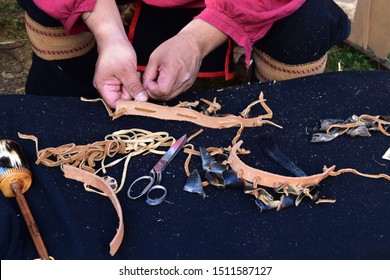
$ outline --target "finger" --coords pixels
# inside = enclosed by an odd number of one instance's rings
[[[101,95],[106,103],[106,104],[112,108],[115,108],[117,100],[120,100],[121,90],[119,85],[116,85],[104,84],[99,91]]]
[[[143,79],[143,85],[146,90],[154,89],[157,85],[156,81],[158,77],[158,65],[154,63],[152,62],[154,61],[149,60],[142,77]]]
[[[143,81],[145,82],[153,80],[156,80],[158,76],[158,70],[159,64],[154,62],[152,58],[149,58],[149,60],[144,71],[143,76]]]
[[[128,92],[127,88],[122,86],[121,88],[121,92],[120,99],[123,100],[132,100],[133,98],[129,91]]]
[[[136,73],[134,73],[134,74],[129,77],[131,78],[125,77],[124,76],[121,80],[123,83],[123,91],[129,93],[132,98],[137,101],[147,101],[148,97],[144,88],[141,82]]]
[[[114,78],[115,79],[109,79],[104,82],[101,82],[95,75],[93,82],[94,87],[96,88],[104,100],[107,105],[112,108],[115,108],[116,102],[119,98],[121,89],[121,85],[120,81]]]
[[[172,99],[179,95],[190,88],[192,85],[191,83],[187,83],[182,85],[175,90],[171,91],[169,95],[165,96],[164,100],[166,100],[167,101]]]
[[[104,84],[103,86],[105,87],[106,91],[114,92],[118,92],[121,91],[121,87],[123,87],[119,84]]]
[[[171,72],[168,68],[164,67],[160,67],[156,81],[151,80],[149,81],[145,81],[145,87],[148,91],[151,97],[158,100],[165,100],[169,99],[170,95],[177,89],[177,77],[178,75]]]

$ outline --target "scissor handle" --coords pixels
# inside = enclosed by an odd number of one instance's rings
[[[133,182],[130,186],[127,192],[127,194],[130,199],[134,199],[134,200],[139,198],[145,194],[149,192],[149,191],[152,187],[155,180],[152,176],[147,175],[145,176],[140,177],[134,181]],[[133,186],[138,182],[143,180],[148,180],[149,182],[146,187],[142,190],[140,194],[136,196],[133,196],[131,193]]]
[[[165,199],[167,194],[167,189],[161,185],[153,185],[149,190],[146,195],[147,196],[146,203],[150,205],[158,205],[162,203]],[[155,198],[151,198],[150,195],[151,192],[155,190],[162,190],[163,192],[163,194],[159,197]]]
[[[146,194],[146,203],[150,205],[156,205],[160,204],[164,201],[167,194],[167,192],[166,188],[160,185],[158,185],[161,179],[161,174],[160,172],[156,172],[152,170],[149,175],[144,176],[140,177],[134,181],[133,182],[130,186],[127,192],[128,197],[131,199],[137,199]],[[134,197],[131,193],[133,186],[138,182],[143,180],[148,180],[149,182],[146,187],[142,190],[140,194]],[[150,193],[155,190],[162,190],[163,194],[159,197],[155,198],[151,198]],[[154,183],[158,183],[155,186]]]

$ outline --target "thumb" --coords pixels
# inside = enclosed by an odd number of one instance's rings
[[[123,83],[124,91],[128,92],[134,99],[136,101],[146,101],[148,100],[148,96],[139,78],[139,75],[131,75],[133,76],[129,79],[123,80]]]

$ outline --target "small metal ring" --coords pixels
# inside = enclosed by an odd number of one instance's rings
[[[118,188],[118,184],[116,179],[110,176],[105,176],[101,178],[114,190],[116,190]]]

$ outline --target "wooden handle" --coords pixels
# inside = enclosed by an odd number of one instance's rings
[[[35,246],[41,259],[45,260],[49,260],[49,256],[44,243],[37,226],[31,212],[26,200],[22,192],[23,186],[19,180],[15,180],[10,183],[10,185],[16,197],[16,200],[20,208],[22,214],[26,223],[28,229],[33,240]]]

